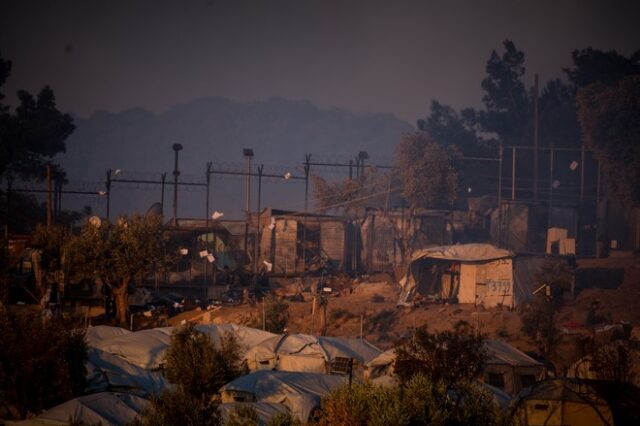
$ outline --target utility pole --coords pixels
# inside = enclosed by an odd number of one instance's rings
[[[534,141],[534,170],[533,193],[533,197],[534,201],[538,201],[538,135],[538,95],[539,91],[538,80],[538,76],[537,72],[534,76],[534,118],[533,116],[534,124],[534,133],[533,137]]]
[[[254,289],[257,289],[258,265],[259,253],[260,247],[261,231],[260,233],[261,227],[260,221],[261,217],[261,187],[264,165],[261,165],[257,168],[258,172],[258,184],[257,207],[257,218],[256,231],[254,245],[253,273],[254,275],[253,281],[254,285]]]
[[[307,220],[308,212],[308,194],[309,180],[310,166],[311,154],[305,154],[304,173],[305,171],[305,184],[304,207],[304,212],[303,235],[303,244],[302,246],[303,250],[302,254],[303,264],[303,277],[306,276],[307,267],[306,256],[306,241]]]
[[[178,178],[180,174],[178,167],[179,151],[183,149],[182,144],[173,144],[172,148],[174,151],[174,169],[173,173],[174,177],[174,189],[173,212],[173,226],[177,226],[177,219],[178,197]]]
[[[52,224],[52,187],[51,170],[51,166],[47,164],[46,169],[47,191],[47,210],[46,214],[47,228],[50,228]]]
[[[106,201],[106,215],[107,221],[110,217],[110,206],[111,184],[111,177],[112,171],[110,168],[106,173],[106,184],[105,182],[107,200]]]
[[[553,145],[551,145],[550,154],[550,172],[549,177],[550,181],[549,192],[549,201],[548,224],[548,228],[550,228],[552,224],[552,213],[553,197],[554,185],[553,176],[554,156],[554,152]]]
[[[206,235],[205,244],[205,250],[209,251],[209,212],[210,180],[212,163],[207,161],[206,166],[205,178],[206,180],[206,188],[205,227],[205,237]],[[205,299],[206,301],[208,283],[207,279],[208,267],[208,258],[204,258],[204,276],[203,274],[204,281],[204,289]]]
[[[511,198],[513,202],[515,199],[516,189],[515,185],[516,177],[516,148],[514,145],[512,148],[512,185]]]
[[[584,190],[585,168],[585,147],[584,142],[581,145],[580,172],[580,196],[578,220],[579,225],[578,230],[578,245],[579,255],[584,256],[585,247],[584,242]]]
[[[160,207],[161,212],[161,216],[164,216],[164,202],[165,190],[166,176],[166,172],[161,173],[161,202],[160,200],[161,209]]]
[[[243,148],[243,154],[246,160],[245,199],[245,227],[244,248],[244,252],[248,254],[248,237],[250,208],[251,188],[251,163],[254,153],[252,149],[248,148]]]

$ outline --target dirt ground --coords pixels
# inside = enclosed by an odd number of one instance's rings
[[[393,347],[394,343],[413,328],[425,325],[432,331],[451,329],[457,321],[464,320],[475,326],[489,338],[503,340],[524,351],[535,351],[535,347],[520,330],[521,326],[517,311],[504,308],[480,309],[472,305],[429,304],[412,308],[396,307],[399,286],[389,275],[380,274],[357,280],[337,277],[327,279],[323,284],[339,291],[327,298],[327,336],[360,336],[361,330],[364,338],[382,349]],[[610,316],[611,322],[628,321],[640,328],[640,256],[630,256],[578,260],[578,270],[582,269],[589,285],[589,277],[594,268],[605,272],[605,282],[608,270],[617,270],[622,282],[615,288],[587,288],[579,290],[574,300],[566,300],[557,317],[556,326],[584,324],[589,307],[594,300],[599,300],[602,313]],[[312,294],[305,293],[303,302],[289,301],[289,333],[320,333],[323,308],[318,308],[312,316]],[[255,306],[243,305],[220,308],[210,315],[209,320],[219,324],[228,322],[250,324],[261,317],[261,304]],[[580,356],[580,337],[567,335],[561,339],[555,360],[559,367],[567,366]],[[272,287],[276,294],[294,294],[302,287],[300,279],[281,280]],[[189,311],[170,319],[169,324],[175,325],[198,316],[202,318],[202,312]]]

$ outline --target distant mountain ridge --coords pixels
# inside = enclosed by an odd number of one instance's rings
[[[150,173],[168,172],[168,181],[172,180],[173,160],[172,144],[179,143],[185,148],[180,153],[180,168],[184,174],[203,176],[207,160],[216,163],[243,163],[242,148],[252,148],[255,153],[254,164],[265,163],[265,173],[270,165],[300,165],[306,153],[318,154],[322,157],[354,158],[358,151],[366,150],[373,161],[391,158],[402,133],[411,130],[412,126],[390,114],[358,113],[336,108],[327,109],[318,107],[306,100],[290,100],[275,98],[252,102],[238,102],[218,97],[207,97],[178,105],[165,112],[156,114],[139,108],[130,109],[119,113],[97,112],[87,119],[76,118],[77,129],[67,142],[67,153],[60,159],[71,180],[93,181],[103,180],[107,169],[119,169]],[[122,205],[122,213],[131,213],[131,208],[142,212],[147,207],[139,204],[150,201],[137,195],[133,200]],[[197,213],[197,209],[187,206],[183,215]],[[228,193],[229,198],[238,196],[236,190]],[[287,197],[273,201],[285,202]],[[267,196],[270,190],[265,188]]]

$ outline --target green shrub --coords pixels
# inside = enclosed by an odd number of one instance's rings
[[[170,382],[175,385],[175,390],[163,392],[160,397],[152,400],[149,410],[145,413],[140,423],[147,426],[164,425],[174,426],[205,425],[217,425],[221,423],[219,414],[216,395],[221,386],[247,372],[245,367],[241,364],[240,347],[234,335],[222,335],[220,348],[216,348],[208,336],[196,330],[191,323],[174,331],[166,357],[165,375]]]
[[[357,383],[350,387],[346,385],[336,389],[324,398],[317,422],[319,426],[339,425],[354,426],[398,426],[421,425],[445,426],[464,425],[489,425],[504,426],[509,424],[509,420],[493,401],[492,396],[475,384],[459,381],[455,388],[450,388],[443,381],[433,382],[422,375],[416,375],[404,384],[385,387],[373,385],[369,383]]]
[[[471,381],[477,378],[482,371],[487,355],[484,349],[484,338],[475,334],[473,328],[466,322],[460,321],[455,326],[453,331],[446,331],[435,333],[429,333],[426,327],[419,328],[411,335],[406,337],[400,341],[396,349],[396,358],[394,369],[401,382],[407,382],[417,373],[423,374],[432,382],[444,382],[446,386],[453,386],[459,381]]]
[[[363,425],[380,426],[387,425],[391,426],[408,424],[408,415],[403,412],[404,408],[396,387],[387,388],[366,383],[356,383],[351,386],[345,385],[336,389],[323,399],[322,409],[317,423],[322,426],[337,425],[345,425],[352,426]]]
[[[268,421],[267,426],[299,426],[302,424],[298,420],[289,413],[281,413],[274,416]]]
[[[215,348],[209,336],[196,330],[192,324],[187,324],[174,332],[171,339],[171,343],[166,355],[165,375],[169,381],[184,389],[187,394],[199,397],[215,395],[224,384],[246,373],[241,363],[240,347],[233,334],[222,335],[220,348]]]
[[[183,388],[179,387],[172,391],[165,391],[157,398],[152,399],[149,410],[146,411],[141,419],[134,422],[132,426],[218,426],[222,424],[219,414],[217,410],[218,406],[217,401],[212,399],[206,400],[201,400],[185,392]]]
[[[225,426],[253,426],[259,424],[259,418],[258,414],[254,408],[249,405],[239,405],[231,412]]]
[[[276,334],[280,334],[284,332],[288,324],[289,317],[288,306],[287,302],[273,295],[269,295],[264,298],[264,306],[261,304],[258,305],[258,314],[256,319],[249,325],[253,327],[261,329],[263,328],[263,309],[264,307],[265,330]]]
[[[72,332],[72,325],[62,320],[43,321],[39,312],[34,310],[25,310],[14,312],[0,305],[0,417],[11,418],[23,418],[29,413],[38,413],[42,410],[64,402],[82,394],[85,388],[87,350],[83,333]]]

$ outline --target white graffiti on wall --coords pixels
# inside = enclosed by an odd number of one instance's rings
[[[491,280],[491,279],[485,282],[486,288],[486,295],[506,295],[510,294],[511,290],[512,284],[511,280]]]

